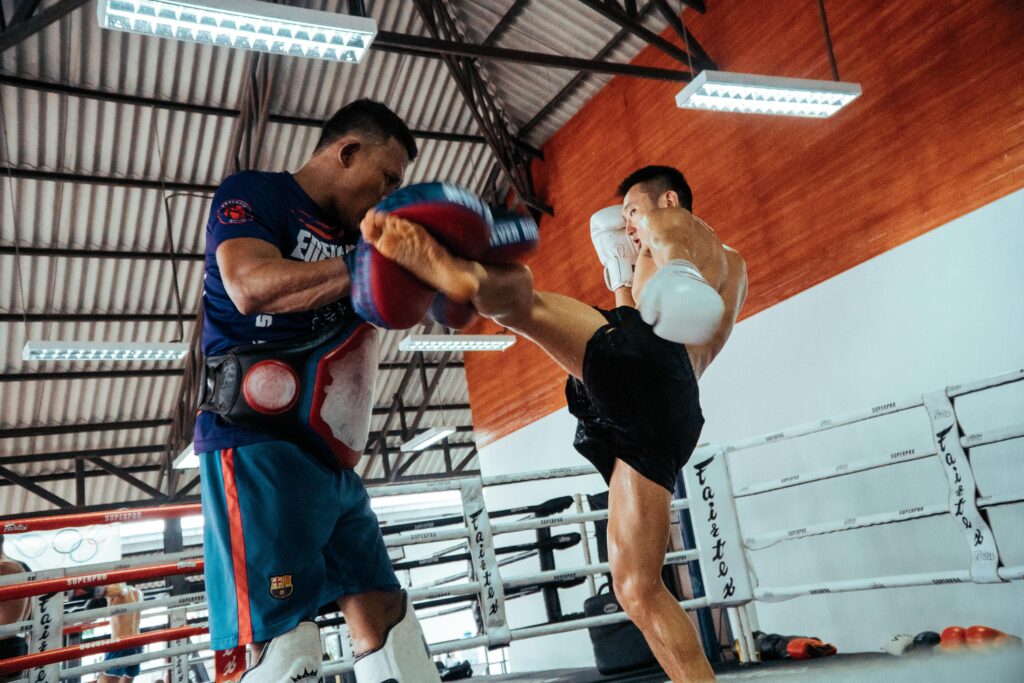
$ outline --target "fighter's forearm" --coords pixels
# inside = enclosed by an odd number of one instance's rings
[[[636,306],[631,288],[624,286],[614,291],[616,306],[621,307],[623,306],[635,308]]]

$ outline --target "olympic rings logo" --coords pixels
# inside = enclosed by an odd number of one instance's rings
[[[102,544],[109,539],[111,532],[110,525],[93,525],[88,527],[80,528],[73,527],[62,529],[51,535],[38,532],[31,532],[11,537],[8,542],[12,544],[20,555],[29,561],[40,558],[49,551],[66,558],[72,564],[85,564],[96,558],[100,551]]]

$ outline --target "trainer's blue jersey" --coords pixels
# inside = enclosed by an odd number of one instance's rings
[[[317,206],[288,172],[243,171],[227,178],[215,193],[207,224],[203,300],[204,319],[202,345],[204,356],[219,355],[238,345],[281,341],[303,337],[335,320],[349,321],[355,317],[348,297],[316,310],[307,312],[243,315],[227,294],[216,259],[216,250],[222,242],[235,238],[253,238],[265,241],[276,247],[285,259],[313,262],[341,255],[355,243],[355,236],[346,236],[323,221]],[[271,439],[270,435],[231,425],[218,416],[204,411],[198,415],[195,431],[195,451],[201,452],[235,447]]]

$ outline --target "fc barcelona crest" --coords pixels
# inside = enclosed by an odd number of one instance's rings
[[[291,596],[293,592],[292,575],[283,575],[281,576],[275,576],[270,578],[270,584],[269,591],[272,597],[279,599],[285,599]]]

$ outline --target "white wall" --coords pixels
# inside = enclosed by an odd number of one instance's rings
[[[726,349],[701,380],[702,402],[707,421],[702,440],[724,443],[1024,367],[1024,191],[1019,191],[909,242],[738,324]],[[820,635],[847,651],[877,651],[890,633],[940,630],[947,625],[988,624],[1020,635],[1024,629],[1024,584],[1008,585],[955,585],[816,596],[759,606],[760,625],[766,631]],[[788,542],[752,554],[755,570],[763,586],[966,567],[965,543],[948,516]],[[738,503],[744,535],[947,500],[945,479],[936,462],[924,460],[744,499]],[[736,486],[930,444],[925,412],[912,411],[802,439],[736,453],[730,464]],[[481,450],[484,475],[584,463],[571,447],[574,422],[564,409]],[[983,495],[1024,490],[1024,439],[975,449],[971,459]],[[1024,382],[961,400],[957,405],[968,432],[1024,422]],[[586,632],[513,645],[512,664],[520,670],[576,665],[590,655]],[[995,507],[989,517],[1006,564],[1024,564],[1024,504]],[[603,482],[596,476],[590,481],[557,480],[529,486],[529,500],[539,500],[566,492],[603,490]],[[513,627],[543,620],[543,607],[525,600],[510,611]],[[488,491],[488,506],[499,507],[523,496],[522,492]]]
[[[484,476],[582,465],[587,463],[571,446],[576,421],[564,409],[546,417],[480,450],[480,467]],[[568,667],[589,667],[595,664],[587,630],[512,642],[509,653],[511,671],[519,672]],[[489,510],[542,502],[555,497],[576,494],[599,493],[606,490],[603,479],[596,473],[591,476],[557,479],[485,488],[485,499]],[[517,598],[506,602],[507,617],[513,629],[547,622],[542,596],[536,595]],[[587,584],[559,591],[563,613],[582,611],[583,601],[590,595]],[[570,568],[585,565],[581,546],[572,549],[554,552],[558,568]],[[503,578],[540,572],[538,560],[534,558],[502,568]],[[497,536],[497,544],[506,545],[536,541],[535,532]],[[557,527],[552,533],[566,533],[580,529],[570,527]],[[592,561],[597,562],[596,547],[592,547]]]

